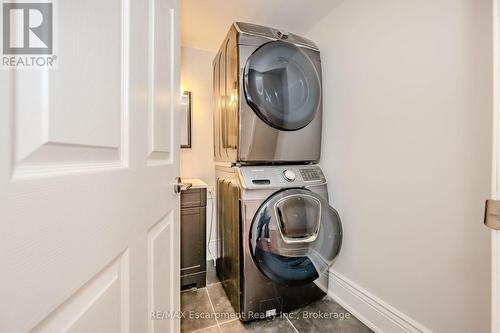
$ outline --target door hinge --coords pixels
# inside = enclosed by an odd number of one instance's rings
[[[491,199],[486,201],[485,210],[484,224],[489,228],[496,230],[500,230],[500,200],[491,200]]]

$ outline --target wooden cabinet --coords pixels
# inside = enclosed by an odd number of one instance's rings
[[[206,193],[206,188],[195,188],[181,192],[181,288],[186,289],[192,287],[203,288],[206,284]]]

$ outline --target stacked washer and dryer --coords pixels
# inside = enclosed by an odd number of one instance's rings
[[[342,240],[342,229],[338,212],[328,204],[327,182],[318,163],[321,149],[322,91],[320,53],[315,44],[307,39],[271,28],[239,22],[232,25],[213,63],[214,113],[214,149],[216,172],[219,251],[216,270],[233,307],[244,321],[269,317],[298,308],[324,296],[328,288],[328,269],[340,251]]]

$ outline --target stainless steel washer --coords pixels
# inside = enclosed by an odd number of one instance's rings
[[[298,308],[324,296],[328,288],[328,269],[334,261],[340,250],[342,242],[342,229],[339,214],[328,203],[327,184],[319,165],[288,165],[286,166],[266,166],[216,167],[218,202],[218,229],[220,242],[217,273],[235,310],[241,314],[242,320],[259,319]]]

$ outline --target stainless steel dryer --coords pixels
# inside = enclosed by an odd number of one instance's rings
[[[218,212],[219,256],[216,267],[217,273],[235,310],[240,314],[242,320],[260,319],[296,309],[324,296],[328,288],[328,269],[340,251],[342,240],[342,227],[337,211],[328,204],[327,184],[320,167],[316,165],[288,165],[286,166],[266,166],[216,167],[217,189],[219,200]]]
[[[253,164],[273,162],[319,162],[321,145],[322,91],[320,54],[316,45],[307,39],[271,28],[239,22],[233,24],[213,62],[213,81],[215,110],[214,115],[214,153],[216,162],[235,162]]]

